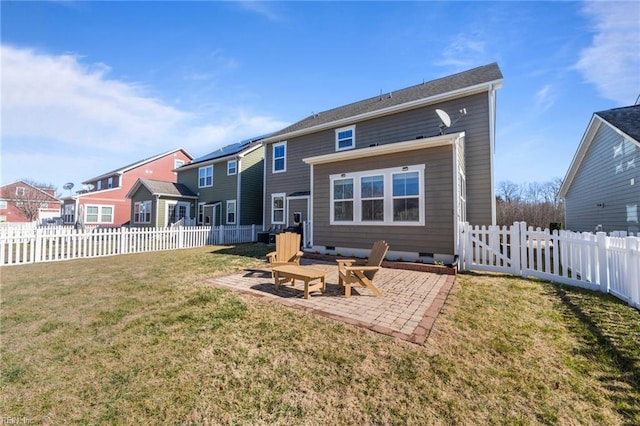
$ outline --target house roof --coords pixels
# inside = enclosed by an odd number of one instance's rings
[[[640,147],[640,105],[631,106],[611,109],[594,113],[579,145],[566,174],[559,192],[559,196],[563,198],[565,197],[581,164],[585,157],[588,150],[595,138],[598,129],[604,124],[608,125],[618,132],[622,136],[630,140]]]
[[[466,93],[473,90],[485,91],[488,85],[495,84],[497,89],[502,82],[503,76],[496,62],[452,75],[373,97],[353,103],[311,115],[273,134],[265,139],[265,143],[281,140],[286,136],[306,133],[338,123],[343,126],[351,119],[363,118],[376,113],[383,115],[392,113],[401,110],[403,106],[407,109],[421,106],[439,99]]]
[[[52,202],[60,202],[60,200],[50,193],[43,189],[53,189],[48,187],[41,187],[35,186],[26,182],[22,180],[19,180],[0,186],[0,198],[8,200],[19,199],[15,193],[15,187],[22,185],[27,186],[33,189],[43,197],[37,200],[44,201],[44,199],[48,199]]]
[[[86,184],[108,177],[124,173],[135,168],[139,167],[143,165],[179,151],[181,151],[190,159],[194,159],[187,151],[182,148],[179,148],[166,152],[141,160],[135,162],[122,167],[103,174],[92,178],[81,183]]]
[[[626,107],[616,108],[604,111],[596,112],[596,114],[611,125],[638,142],[640,142],[640,105],[635,105]]]
[[[197,195],[192,192],[188,187],[183,184],[171,182],[140,178],[134,185],[128,193],[126,198],[131,198],[136,191],[142,186],[146,188],[152,195],[174,197],[193,198],[197,198]]]
[[[223,147],[195,159],[179,168],[181,170],[185,170],[191,168],[191,166],[205,162],[214,162],[214,160],[219,160],[228,157],[246,153],[251,151],[262,145],[260,141],[271,134],[267,134],[257,137],[251,138],[235,143]]]

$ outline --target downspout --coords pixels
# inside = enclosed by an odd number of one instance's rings
[[[266,218],[268,208],[266,208],[267,196],[266,190],[267,186],[267,146],[265,146],[263,157],[263,204],[262,208],[263,214],[263,220],[262,232],[266,231],[266,227],[267,223]]]
[[[459,135],[453,143],[452,151],[453,159],[453,216],[454,255],[457,255],[459,251],[459,219],[458,215],[460,200],[459,201],[460,194],[458,193],[459,183],[458,144],[460,139]]]
[[[241,224],[241,170],[242,156],[237,156],[237,184],[236,193],[237,191],[236,200],[236,226],[242,225]]]
[[[313,193],[314,177],[314,166],[312,163],[310,171],[310,187],[309,208],[308,217],[309,243],[310,247],[314,247],[313,230],[313,219],[314,203],[313,205],[314,199]]]
[[[489,120],[490,142],[490,160],[489,158],[490,165],[491,211],[491,225],[496,225],[496,208],[495,193],[494,170],[495,139],[496,119],[496,90],[493,84],[489,84]]]

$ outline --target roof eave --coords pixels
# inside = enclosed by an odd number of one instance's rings
[[[384,155],[394,153],[414,150],[431,148],[440,146],[453,145],[456,141],[465,136],[465,132],[456,133],[434,136],[434,137],[411,140],[407,141],[381,145],[373,147],[364,148],[304,158],[301,160],[307,164],[312,165],[332,163],[338,161],[345,161],[354,159]]]
[[[351,123],[392,114],[421,107],[427,105],[458,97],[471,95],[501,88],[503,84],[503,78],[495,80],[431,96],[373,111],[356,115],[306,128],[267,138],[262,141],[265,144],[279,142],[293,137],[297,137],[323,130],[344,126]]]
[[[559,191],[559,198],[565,198],[579,167],[585,156],[588,149],[593,141],[596,134],[601,125],[606,122],[600,117],[594,113],[584,134],[571,162]]]

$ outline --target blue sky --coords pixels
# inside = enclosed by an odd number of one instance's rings
[[[55,185],[62,194],[64,182],[73,182],[77,191],[81,182],[132,162],[182,146],[196,158],[230,143],[279,129],[310,114],[497,61],[504,75],[504,85],[498,92],[495,181],[544,182],[564,175],[594,111],[635,104],[640,91],[640,2],[17,2],[0,2],[1,26],[1,183],[24,178]]]

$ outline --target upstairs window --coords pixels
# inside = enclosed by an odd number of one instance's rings
[[[7,209],[7,201],[5,200],[0,200],[0,209]]]
[[[273,162],[272,169],[273,173],[283,172],[286,171],[286,142],[281,142],[273,145]]]
[[[184,161],[180,159],[174,159],[174,169],[176,169],[184,165]]]
[[[97,181],[96,184],[96,190],[101,190],[102,188],[102,181]]]
[[[109,188],[113,188],[113,177],[109,177],[108,180],[107,187]]]
[[[235,175],[237,172],[237,161],[235,160],[229,160],[227,163],[227,175]]]
[[[346,150],[355,148],[355,126],[347,126],[349,127],[340,128],[335,130],[335,134],[336,138],[335,143],[336,151]]]
[[[199,176],[198,187],[200,188],[205,187],[209,187],[213,186],[213,165],[208,166],[199,168]]]
[[[16,195],[19,196],[24,196],[26,192],[26,191],[25,187],[16,187]]]

